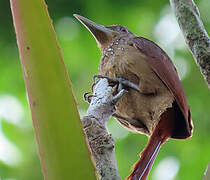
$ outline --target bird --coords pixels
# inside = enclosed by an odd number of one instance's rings
[[[124,82],[124,88],[128,88],[128,92],[120,99],[116,105],[116,111],[113,115],[124,127],[134,132],[147,135],[149,138],[147,145],[140,154],[140,158],[134,166],[131,173],[127,178],[127,180],[146,180],[155,159],[161,146],[169,139],[189,139],[192,135],[193,127],[190,110],[184,89],[179,78],[177,71],[172,61],[165,51],[160,48],[157,44],[152,41],[140,36],[137,36],[124,26],[116,25],[105,26],[94,22],[84,17],[77,14],[73,14],[90,32],[94,37],[102,54],[99,65],[98,74],[99,76],[104,77],[122,82],[127,81],[137,86],[137,88],[129,88]]]

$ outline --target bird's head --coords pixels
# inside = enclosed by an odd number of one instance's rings
[[[117,39],[122,36],[131,35],[132,33],[125,27],[120,25],[104,26],[96,23],[86,18],[76,14],[73,15],[89,30],[96,40],[99,47],[102,52],[106,48],[116,39]]]

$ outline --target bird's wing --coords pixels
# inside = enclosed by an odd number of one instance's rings
[[[134,46],[143,54],[147,57],[146,59],[151,67],[151,68],[158,76],[173,94],[176,100],[174,107],[176,111],[177,117],[177,126],[174,135],[172,135],[172,138],[177,138],[181,139],[190,137],[192,134],[193,125],[192,124],[189,106],[188,106],[186,97],[183,86],[182,85],[179,79],[176,69],[173,64],[171,60],[165,52],[157,45],[153,42],[144,38],[140,37],[136,37],[132,40],[134,41]]]

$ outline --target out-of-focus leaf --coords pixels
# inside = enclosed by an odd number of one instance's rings
[[[88,149],[85,142],[85,138],[83,134],[75,101],[73,96],[70,82],[68,76],[61,54],[52,25],[51,18],[50,20],[44,0],[10,0],[13,17],[23,72],[31,110],[34,127],[38,144],[42,167],[45,179],[54,180],[65,180],[70,179],[74,180],[85,179],[95,180],[94,169],[90,159]]]

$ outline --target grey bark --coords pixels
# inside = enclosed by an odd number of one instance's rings
[[[174,11],[176,17],[183,34],[186,42],[189,47],[200,70],[210,89],[210,40],[208,35],[200,18],[200,14],[198,8],[195,4],[193,0],[170,0],[170,2],[171,6]]]
[[[207,166],[206,170],[204,174],[203,180],[210,180],[210,162]]]
[[[193,0],[170,0],[170,2],[171,6],[174,11],[176,17],[183,34],[186,42],[190,49],[198,66],[199,67],[202,74],[207,83],[207,84],[210,89],[210,39],[201,20],[199,10]],[[209,180],[210,178],[210,163],[209,163],[204,174],[203,180]]]
[[[85,132],[87,141],[90,147],[92,157],[95,163],[95,166],[100,180],[121,180],[118,170],[115,156],[114,152],[114,141],[112,137],[108,132],[106,126],[107,122],[112,114],[115,112],[115,104],[119,99],[125,92],[125,90],[122,90],[115,95],[112,93],[116,92],[116,88],[109,86],[107,79],[101,79],[96,85],[90,105],[87,112],[87,115],[82,118],[82,122],[84,131]]]

